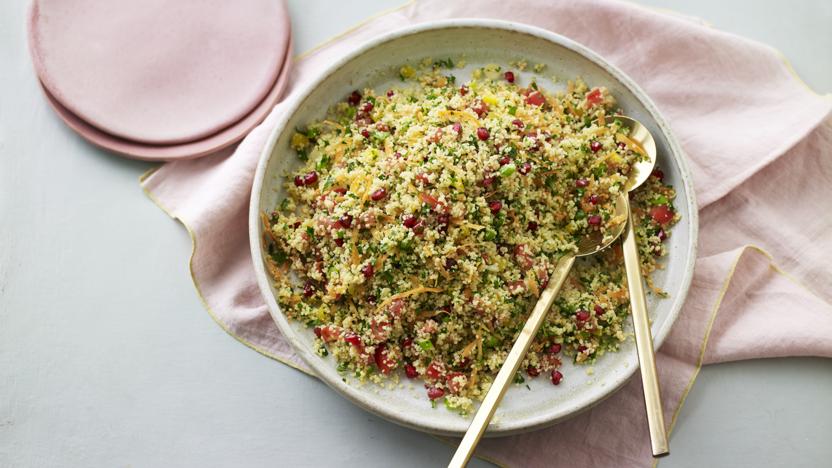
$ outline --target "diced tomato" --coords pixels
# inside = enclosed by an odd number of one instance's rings
[[[339,338],[340,332],[336,327],[329,326],[317,327],[320,328],[320,337],[324,342],[329,343],[336,341]]]
[[[594,88],[586,94],[586,99],[589,106],[593,106],[598,104],[602,102],[603,98],[602,92],[601,92],[600,88]]]
[[[659,205],[651,208],[650,215],[654,221],[661,225],[664,225],[670,222],[674,218],[674,214],[672,210],[666,205]]]
[[[379,341],[385,341],[389,337],[391,325],[389,321],[377,321],[374,317],[371,321],[371,331],[373,338]]]
[[[476,113],[479,118],[483,118],[483,115],[487,114],[489,110],[489,108],[487,104],[481,101],[479,101],[476,106],[472,107],[472,110]]]
[[[425,374],[428,380],[433,381],[438,381],[442,380],[445,374],[445,369],[443,364],[434,360],[426,369]]]
[[[546,101],[544,95],[538,91],[532,91],[525,99],[526,104],[530,105],[539,106],[543,105]]]
[[[434,211],[439,212],[447,212],[447,206],[432,195],[422,191],[419,195],[420,200],[431,207]]]
[[[344,341],[352,345],[356,350],[360,354],[364,354],[364,345],[359,336],[353,332],[347,332],[344,336]]]
[[[531,269],[534,264],[533,258],[526,252],[526,248],[525,244],[517,244],[514,249],[514,254],[518,264],[524,271]]]
[[[452,394],[459,394],[463,390],[465,381],[463,373],[459,372],[452,372],[447,374],[446,381],[447,386],[449,390]]]
[[[507,286],[510,293],[515,295],[523,292],[526,288],[524,280],[517,280],[508,283]]]
[[[376,365],[381,373],[388,374],[395,369],[398,363],[393,357],[391,357],[387,348],[386,344],[381,344],[376,347],[374,358]]]
[[[548,284],[549,276],[547,268],[544,264],[537,264],[535,270],[536,276],[539,284],[543,287]]]
[[[433,208],[439,204],[439,200],[435,197],[425,192],[421,192],[419,195],[420,200]]]
[[[399,317],[401,314],[405,306],[405,302],[401,299],[397,299],[392,301],[388,309],[391,314],[395,317]]]

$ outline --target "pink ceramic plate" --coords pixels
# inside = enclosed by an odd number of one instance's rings
[[[219,132],[197,141],[172,145],[151,145],[120,138],[104,132],[85,121],[73,113],[54,97],[44,85],[44,90],[49,103],[64,122],[86,140],[95,145],[131,158],[152,161],[164,161],[195,158],[215,152],[239,141],[254,127],[264,119],[279,100],[286,87],[291,69],[291,58],[292,42],[290,39],[280,74],[275,82],[262,101],[246,116]]]
[[[141,0],[33,0],[29,19],[29,40],[35,68],[43,85],[62,106],[88,124],[116,137],[149,145],[175,145],[203,140],[217,134],[252,113],[274,88],[289,50],[290,28],[285,1],[261,0],[233,2],[194,0]]]

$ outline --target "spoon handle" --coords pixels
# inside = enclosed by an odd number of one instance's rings
[[[575,260],[575,256],[569,255],[560,259],[546,287],[542,292],[524,327],[521,331],[496,377],[482,402],[456,452],[449,464],[449,468],[460,468],[466,465],[473,453],[480,439],[484,433],[509,385],[514,379],[517,371],[539,329],[542,324],[551,305],[557,295]]]
[[[626,230],[624,234],[623,249],[632,314],[637,354],[640,365],[644,397],[653,456],[658,457],[669,455],[669,447],[664,420],[651,331],[648,317],[638,252],[633,225],[633,217],[628,205],[628,221]]]

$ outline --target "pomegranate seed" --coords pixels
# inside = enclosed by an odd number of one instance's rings
[[[584,353],[587,349],[588,348],[584,345],[580,345],[579,347],[578,345],[577,351],[580,353]]]
[[[412,228],[416,225],[418,221],[417,217],[410,215],[408,215],[403,218],[403,225],[408,228]]]
[[[338,247],[342,247],[344,243],[344,239],[340,238],[336,238],[335,240],[334,238],[334,242]]]
[[[496,214],[501,210],[503,205],[501,201],[496,200],[489,203],[489,208],[492,213],[492,214]]]
[[[506,71],[504,74],[504,76],[507,82],[512,83],[516,82],[515,81],[515,76],[513,72],[511,71]]]
[[[563,378],[563,374],[559,371],[554,369],[551,373],[551,381],[553,385],[559,385],[561,382]]]
[[[360,337],[356,334],[352,332],[348,332],[344,337],[344,341],[354,346],[358,346],[362,345]]]
[[[551,354],[557,354],[561,351],[562,347],[562,345],[558,343],[554,343],[548,348],[548,352]]]
[[[447,270],[449,270],[453,268],[458,264],[457,260],[456,260],[452,258],[446,258],[444,265]]]
[[[316,337],[321,338],[322,334],[322,330],[321,327],[317,326],[313,328],[313,331]]]
[[[584,322],[589,319],[590,315],[591,314],[587,311],[582,309],[577,311],[575,316],[578,322]]]
[[[666,241],[667,235],[663,228],[660,228],[660,229],[657,235],[660,241],[662,241],[662,243],[665,239]]]
[[[346,214],[345,215],[341,217],[338,221],[338,223],[341,227],[345,229],[349,229],[351,226],[353,219],[354,219],[352,215]]]
[[[450,215],[446,213],[442,213],[437,216],[437,223],[441,225],[448,225],[450,222]]]
[[[408,378],[412,379],[418,377],[418,373],[415,367],[411,364],[406,364],[405,367],[405,373]]]
[[[459,91],[460,95],[464,96],[468,93],[469,89],[470,88],[466,85],[462,85],[459,89]]]
[[[428,389],[427,394],[430,400],[435,400],[443,397],[445,392],[441,389],[436,387],[432,387]]]
[[[589,181],[587,179],[583,178],[579,179],[577,179],[575,183],[576,187],[583,188],[588,186],[589,185]]]
[[[379,188],[371,193],[370,198],[374,201],[379,201],[383,199],[387,196],[387,190],[383,188]]]
[[[485,128],[480,126],[477,130],[477,136],[480,140],[484,141],[488,139],[490,135],[489,131]]]
[[[536,232],[539,228],[539,227],[538,223],[534,221],[530,221],[527,225],[527,230],[531,232]]]
[[[601,143],[597,141],[593,140],[590,144],[590,150],[594,153],[598,152],[602,147]]]
[[[304,175],[303,179],[304,185],[314,185],[318,180],[318,175],[316,171],[312,171]]]
[[[409,337],[406,337],[402,342],[402,346],[405,348],[409,348],[413,343],[413,338]]]
[[[620,141],[617,145],[618,149],[622,151],[626,150],[627,147],[625,143],[621,142]]]
[[[443,364],[433,361],[427,368],[425,372],[427,377],[432,380],[436,381],[437,380],[441,380],[445,373]]]
[[[599,201],[599,199],[598,195],[594,194],[593,194],[589,197],[589,201],[592,205],[596,205]]]
[[[455,122],[452,126],[453,131],[458,135],[461,135],[462,133],[462,127],[461,123],[457,122]]]
[[[540,374],[540,370],[535,367],[531,366],[529,366],[526,371],[527,371],[527,374],[531,377],[536,377]]]
[[[659,224],[663,225],[668,223],[673,220],[674,214],[667,205],[659,205],[651,208],[650,213],[653,220]]]
[[[591,225],[595,226],[600,225],[602,221],[602,217],[599,215],[592,215],[588,217],[587,221],[589,225]]]
[[[374,105],[373,103],[368,101],[368,102],[365,103],[361,110],[362,110],[362,112],[368,113],[372,111],[374,107]]]
[[[518,170],[522,175],[526,175],[530,173],[532,171],[532,167],[531,163],[527,162],[523,162],[525,163],[522,163],[518,169]]]
[[[357,106],[360,102],[362,96],[359,92],[359,91],[356,90],[351,93],[347,99],[348,103],[353,106]]]
[[[389,132],[390,130],[389,126],[386,124],[382,122],[380,122],[376,124],[376,129],[381,132]]]
[[[361,272],[366,279],[371,279],[374,275],[374,267],[370,264],[368,264],[363,267],[362,266]]]
[[[594,307],[595,315],[600,317],[601,316],[605,313],[604,309],[599,305],[595,305]]]
[[[304,180],[302,176],[298,175],[299,176],[295,176],[294,180],[294,184],[296,187],[300,187],[304,185]]]
[[[505,155],[499,159],[499,164],[502,166],[506,165],[510,163],[511,163],[511,158],[507,155]]]
[[[489,177],[485,177],[481,182],[481,185],[484,187],[489,187],[493,184],[494,180],[494,177],[488,176]]]
[[[303,292],[304,290],[304,296],[306,297],[310,297],[314,295],[315,293],[315,285],[308,281],[304,284]]]
[[[394,153],[394,157],[397,159],[398,159],[402,158],[402,154],[398,151]]]
[[[337,188],[333,188],[332,191],[341,195],[342,195],[346,194],[347,190],[346,188],[342,187],[335,187]]]
[[[370,133],[368,129],[365,128],[361,130],[360,133],[364,138],[368,138],[370,137]]]
[[[664,174],[662,170],[658,169],[654,169],[651,175],[654,177],[655,177],[661,181],[663,181],[664,177]]]
[[[515,119],[512,121],[512,125],[513,125],[519,129],[520,129],[524,128],[525,124],[519,119]]]
[[[389,99],[389,97],[393,97],[395,93],[394,92],[393,90],[388,90],[386,93],[386,95]]]

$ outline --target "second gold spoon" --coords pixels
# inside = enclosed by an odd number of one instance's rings
[[[655,141],[650,133],[639,121],[623,116],[615,116],[629,132],[625,138],[620,138],[619,142],[630,146],[632,150],[643,153],[645,158],[634,165],[625,187],[626,191],[622,193],[619,199],[626,207],[628,220],[622,243],[633,322],[637,353],[640,365],[646,411],[653,457],[661,457],[669,454],[669,445],[664,420],[652,338],[646,303],[632,213],[629,204],[628,194],[641,185],[649,178],[653,170],[657,156]]]

